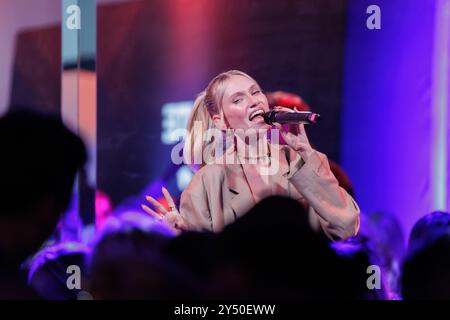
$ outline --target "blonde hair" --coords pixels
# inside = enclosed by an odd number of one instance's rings
[[[203,156],[205,154],[212,155],[215,148],[215,142],[214,138],[207,141],[203,141],[204,134],[207,130],[216,128],[213,121],[212,117],[217,114],[223,114],[222,102],[226,86],[226,82],[231,76],[238,75],[248,78],[256,82],[252,77],[241,71],[237,70],[229,70],[218,75],[212,79],[204,91],[199,94],[196,99],[187,125],[187,134],[184,145],[183,154],[184,162],[188,164],[194,164],[196,159],[201,159],[201,163],[197,163],[201,167],[207,164]],[[194,128],[197,122],[197,127],[200,125],[198,135],[195,135]]]

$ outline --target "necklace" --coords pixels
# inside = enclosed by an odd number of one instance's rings
[[[263,154],[260,154],[260,152],[256,152],[256,155],[246,155],[244,149],[244,152],[239,152],[239,149],[238,152],[238,156],[241,158],[251,160],[249,159],[254,159],[258,160],[259,159],[263,159],[270,158],[271,155],[270,144],[269,142],[267,145],[267,153]]]

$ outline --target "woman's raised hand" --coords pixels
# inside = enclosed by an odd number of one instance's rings
[[[160,221],[166,223],[171,227],[179,231],[187,229],[187,225],[183,218],[180,214],[175,205],[174,201],[172,197],[166,188],[162,187],[162,191],[165,198],[169,206],[170,210],[168,211],[164,206],[151,196],[146,196],[146,200],[156,208],[159,212],[159,213],[151,208],[144,204],[141,206],[143,210],[151,215]]]

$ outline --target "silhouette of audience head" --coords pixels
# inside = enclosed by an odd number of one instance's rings
[[[414,226],[410,235],[408,250],[403,266],[401,280],[401,290],[403,299],[407,300],[422,299],[450,299],[450,214],[441,211],[437,211],[429,214],[418,220]]]
[[[172,239],[168,242],[165,248],[165,253],[182,266],[190,271],[195,278],[201,290],[205,289],[204,287],[208,281],[212,271],[214,268],[217,260],[218,250],[217,241],[218,243],[218,234],[211,232],[205,232],[187,231]]]
[[[330,246],[329,240],[320,233],[315,232],[310,228],[307,212],[304,207],[295,200],[278,196],[267,198],[260,202],[245,215],[233,224],[227,226],[219,236],[217,264],[211,278],[210,295],[219,298],[244,298],[307,299],[334,298],[363,298],[360,288],[365,285],[366,277],[357,288],[349,288],[345,285],[355,275],[348,271],[351,265],[361,266],[349,259],[340,257]],[[367,263],[357,271],[366,276]]]
[[[399,281],[401,270],[401,265],[405,252],[405,240],[402,228],[396,216],[388,212],[377,211],[369,213],[363,212],[361,215],[361,228],[359,232],[359,238],[368,242],[373,249],[372,252],[376,255],[377,263],[380,267],[385,280],[389,296],[393,299],[399,298],[400,290],[399,285]]]
[[[90,248],[81,243],[71,242],[65,242],[42,249],[32,260],[28,278],[29,284],[41,298],[48,300],[76,300],[80,291],[86,289],[87,282],[86,263],[87,258],[90,252]],[[66,284],[69,282],[71,287]]]
[[[340,278],[336,281],[341,288],[341,298],[351,299],[374,300],[380,300],[389,298],[389,293],[385,283],[386,279],[377,248],[373,241],[363,235],[359,235],[343,241],[339,241],[332,243],[332,247],[339,257],[338,262],[334,267]]]
[[[405,260],[402,271],[401,284],[401,292],[403,300],[432,299],[450,299],[450,236],[447,234],[443,234],[438,237],[409,252]]]
[[[216,286],[210,289],[220,298],[246,297],[259,298],[288,298],[297,296],[297,280],[301,274],[300,267],[307,264],[297,264],[298,258],[307,253],[311,247],[301,247],[304,240],[314,246],[316,234],[309,228],[306,212],[298,202],[288,198],[278,196],[267,198],[258,203],[246,214],[234,223],[227,226],[219,236],[219,252],[218,263],[211,282]]]
[[[413,227],[409,237],[408,246],[408,251],[413,250],[418,247],[421,247],[423,244],[432,242],[436,238],[450,231],[450,214],[446,212],[439,211],[435,211],[426,215],[418,220]]]
[[[194,297],[194,292],[191,274],[163,253],[163,248],[172,235],[172,230],[150,217],[139,214],[129,214],[117,218],[112,217],[108,220],[94,248],[90,263],[90,286],[89,291],[95,299],[165,299],[188,298]]]
[[[0,255],[5,263],[18,264],[31,253],[35,252],[44,241],[50,236],[56,225],[60,216],[67,208],[69,204],[76,172],[84,166],[86,159],[86,152],[82,140],[64,126],[60,119],[32,111],[23,110],[9,113],[0,118],[0,192],[2,196],[0,203]]]

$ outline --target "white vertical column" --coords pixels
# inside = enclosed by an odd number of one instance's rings
[[[431,99],[432,103],[432,162],[431,160],[432,172],[431,176],[432,184],[432,210],[447,210],[447,198],[448,194],[447,185],[448,174],[447,170],[448,164],[448,116],[449,102],[448,98],[449,80],[449,56],[450,52],[449,48],[450,42],[450,0],[437,0],[435,6],[435,25],[433,54],[432,97]]]
[[[75,193],[78,197],[78,211],[83,224],[92,224],[95,220],[95,199],[97,160],[96,152],[97,148],[97,99],[96,95],[97,89],[96,60],[96,0],[62,0],[62,75],[61,112],[64,123],[81,136],[86,145],[88,153],[88,163],[85,172],[78,175]]]

